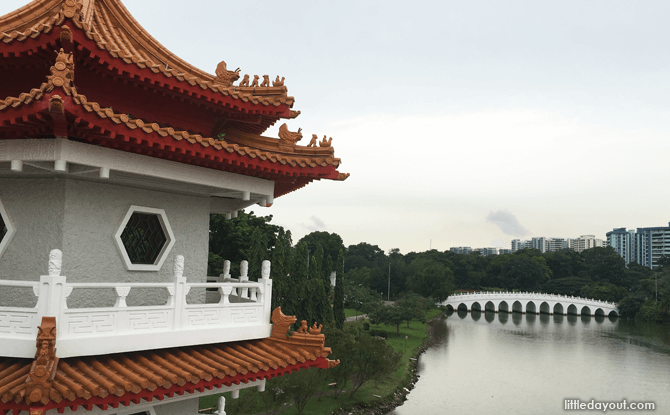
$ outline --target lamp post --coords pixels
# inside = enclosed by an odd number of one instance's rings
[[[388,281],[387,297],[387,301],[390,301],[390,273],[391,265],[389,261]]]

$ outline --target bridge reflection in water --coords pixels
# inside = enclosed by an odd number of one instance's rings
[[[586,314],[579,315],[571,314],[564,315],[562,314],[553,314],[553,315],[542,313],[537,314],[533,313],[528,313],[525,315],[521,313],[498,313],[488,310],[483,311],[476,309],[469,312],[463,308],[453,311],[448,311],[447,316],[458,316],[461,320],[469,316],[475,321],[483,319],[490,324],[497,320],[504,326],[509,323],[513,324],[517,326],[522,324],[525,318],[525,324],[534,325],[537,321],[542,325],[547,325],[551,323],[573,325],[579,322],[587,324],[593,321],[598,324],[608,321],[612,324],[618,320],[618,316],[613,312],[607,316],[601,314],[594,316]]]
[[[572,315],[579,316],[583,315],[594,316],[619,316],[617,304],[609,302],[579,297],[530,292],[475,292],[449,296],[442,304],[451,310],[480,311],[489,311],[507,313],[560,315]]]

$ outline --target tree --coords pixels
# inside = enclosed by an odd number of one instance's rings
[[[249,279],[256,282],[259,278],[261,273],[261,265],[264,260],[269,259],[268,240],[267,236],[263,232],[260,227],[255,227],[250,237],[251,241],[250,246],[247,252],[247,258],[249,267],[248,272]]]
[[[239,263],[243,260],[249,260],[249,251],[252,241],[251,236],[255,228],[259,228],[266,241],[266,249],[271,249],[275,244],[277,234],[282,227],[271,224],[272,215],[257,217],[253,211],[247,213],[240,211],[237,218],[229,220],[225,220],[225,215],[214,214],[210,215],[209,238],[208,275],[218,275],[222,274],[223,260],[231,260],[231,273],[239,276]]]
[[[290,270],[293,263],[292,254],[292,244],[290,231],[279,230],[276,245],[272,252],[272,256],[271,277],[273,281],[272,309],[281,306],[285,313],[290,313],[296,308],[294,304],[297,299],[296,288],[293,282],[290,274]]]
[[[430,259],[416,258],[410,265],[410,271],[413,275],[409,278],[408,284],[408,288],[417,294],[432,299],[436,302],[442,302],[454,291],[453,280],[453,272],[446,266],[434,260]]]
[[[378,308],[369,313],[368,316],[372,324],[382,324],[392,326],[396,326],[398,336],[399,334],[399,325],[408,318],[405,311],[396,305],[386,305]]]
[[[413,293],[410,293],[395,303],[403,312],[405,315],[405,319],[408,328],[410,320],[416,320],[422,323],[426,323],[426,311],[427,311],[435,307],[435,304],[429,299]]]
[[[350,350],[349,355],[353,368],[351,398],[361,386],[371,380],[381,380],[385,379],[398,368],[401,360],[402,354],[393,350],[391,346],[387,345],[384,339],[369,336],[365,333],[361,333],[357,338],[354,347]]]
[[[344,305],[348,308],[353,308],[356,312],[361,311],[364,313],[369,313],[381,306],[381,299],[378,294],[376,294],[366,287],[360,285],[346,284],[344,287]]]
[[[356,245],[350,245],[347,249],[347,253],[345,263],[345,272],[352,269],[366,267],[373,270],[378,264],[386,263],[386,258],[383,251],[377,246],[363,242]]]
[[[663,323],[666,319],[666,318],[659,304],[652,300],[649,300],[644,302],[635,317],[635,319],[645,322],[652,323]]]
[[[286,377],[286,378],[282,385],[286,394],[291,397],[298,414],[302,414],[309,398],[317,392],[323,386],[325,379],[324,371],[314,368],[300,370]]]
[[[580,296],[605,301],[618,303],[629,295],[628,290],[625,288],[609,283],[594,283],[591,285],[586,285],[582,287]]]
[[[516,253],[503,263],[500,273],[501,281],[510,288],[532,291],[537,289],[543,284],[550,280],[551,271],[547,266],[545,260],[540,256],[532,256],[527,253],[518,254]]]
[[[334,390],[335,399],[344,390],[354,371],[353,363],[350,357],[350,351],[354,349],[355,343],[355,336],[359,334],[360,330],[356,325],[348,325],[343,329],[325,326],[322,331],[327,339],[328,345],[332,350],[332,354],[328,357],[333,360],[340,360],[340,363],[335,367],[327,370],[328,382],[332,382],[336,383]]]
[[[257,393],[263,405],[266,414],[272,415],[276,415],[285,403],[291,398],[284,390],[285,389],[284,384],[286,377],[281,376],[270,379],[266,381],[265,391],[261,393]],[[248,412],[250,408],[246,408]]]
[[[595,281],[602,281],[621,286],[625,286],[629,284],[625,280],[625,271],[626,267],[625,260],[611,247],[604,248],[599,247],[584,250],[581,254],[585,265],[590,277]]]
[[[324,251],[324,262],[326,256],[330,257],[331,261],[335,261],[338,257],[341,249],[344,249],[344,245],[341,237],[335,233],[330,233],[323,231],[317,231],[306,235],[297,242],[299,243],[303,242],[307,244],[309,251],[313,253],[317,251],[319,244]]]

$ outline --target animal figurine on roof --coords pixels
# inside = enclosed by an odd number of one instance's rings
[[[263,81],[260,86],[261,87],[270,87],[269,75],[263,75]]]
[[[242,87],[249,87],[249,75],[247,74],[245,74],[242,81],[240,82],[239,86]]]
[[[310,142],[307,147],[316,147],[317,142],[318,138],[316,134],[312,134],[312,138]]]
[[[281,80],[280,80],[279,76],[277,76],[275,81],[273,81],[273,86],[276,87],[280,86],[284,86],[284,83],[285,77],[282,77]]]
[[[319,146],[322,147],[331,147],[332,141],[332,137],[330,137],[327,141],[325,134],[323,138],[319,143]]]
[[[258,75],[254,75],[254,78],[252,82],[251,87],[258,87],[259,85],[259,77]]]
[[[318,325],[317,327],[317,322],[314,322],[314,325],[310,328],[309,333],[314,335],[318,335],[321,334],[322,326],[323,325]]]

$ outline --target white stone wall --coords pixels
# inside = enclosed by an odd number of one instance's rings
[[[62,275],[67,277],[68,282],[167,282],[172,280],[175,255],[185,256],[185,275],[189,282],[206,282],[210,198],[188,196],[78,180],[49,178],[45,179],[1,179],[0,184],[0,197],[16,229],[16,234],[0,260],[0,279],[15,279],[35,281],[47,273],[46,267],[49,250],[57,248],[63,251]],[[114,241],[114,235],[131,205],[164,209],[175,237],[175,244],[159,271],[128,271]],[[112,306],[115,301],[111,291],[108,296],[91,296],[83,290],[74,290],[68,301],[68,307]],[[129,306],[143,304],[163,304],[167,298],[165,290],[148,290],[133,290],[127,300]],[[0,305],[21,305],[34,300],[34,296],[25,290],[25,294],[0,293]],[[189,302],[204,302],[204,290],[195,290],[189,296]]]
[[[194,415],[198,414],[199,404],[199,400],[198,396],[193,398],[176,402],[167,403],[162,405],[157,405],[153,407],[157,415]]]

